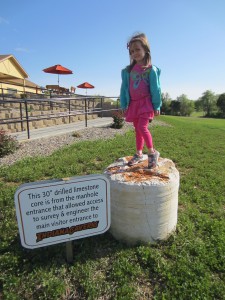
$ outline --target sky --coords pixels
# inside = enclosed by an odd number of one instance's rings
[[[190,100],[197,100],[207,89],[217,94],[225,93],[225,20],[224,16],[225,6],[224,0],[114,0],[40,0],[36,1],[24,0],[2,1],[0,8],[0,55],[12,54],[28,74],[29,80],[41,86],[57,84],[57,75],[44,73],[42,69],[59,64],[73,71],[73,75],[60,75],[60,86],[68,88],[75,87],[84,82],[88,82],[96,87],[88,91],[88,95],[99,95],[111,97],[119,97],[121,81],[121,70],[129,64],[129,54],[126,46],[130,37],[137,32],[143,32],[147,35],[151,49],[152,63],[161,69],[161,84],[163,93],[167,93],[174,100],[184,93]],[[86,94],[85,90],[77,88],[75,93]]]

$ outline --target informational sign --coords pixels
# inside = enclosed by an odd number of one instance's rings
[[[110,188],[108,179],[102,175],[87,175],[89,176],[74,177],[67,180],[59,180],[43,181],[32,183],[27,183],[20,186],[15,193],[15,203],[17,218],[21,241],[22,246],[31,249],[69,241],[94,235],[101,234],[108,230],[110,226]]]

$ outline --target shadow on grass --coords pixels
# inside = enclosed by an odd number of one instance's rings
[[[11,243],[9,243],[7,247],[1,250],[1,256],[7,253],[17,258],[17,263],[15,266],[15,272],[18,272],[18,267],[24,269],[20,271],[25,271],[29,272],[33,269],[35,264],[35,268],[43,268],[49,269],[54,265],[59,267],[65,264],[68,264],[66,258],[66,243],[61,243],[49,246],[32,249],[27,249],[23,247],[20,243],[20,238],[18,234]],[[72,241],[73,249],[73,262],[69,265],[73,265],[77,263],[84,263],[87,261],[99,259],[113,256],[116,252],[128,249],[132,247],[125,244],[114,239],[110,232],[105,233],[100,235],[87,238],[83,239],[74,240]]]

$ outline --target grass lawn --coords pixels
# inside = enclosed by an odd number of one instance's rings
[[[202,111],[196,112],[196,111],[192,113],[191,116],[192,117],[204,117],[205,115],[206,114]]]
[[[16,300],[27,299],[71,299],[123,299],[127,300],[138,299],[192,299],[196,300],[225,299],[224,265],[225,259],[225,183],[225,120],[198,118],[192,117],[188,118],[167,116],[161,116],[160,120],[172,126],[153,126],[152,132],[156,148],[160,151],[162,157],[166,157],[174,161],[181,176],[179,195],[179,205],[177,231],[167,240],[153,245],[138,245],[130,247],[115,240],[108,232],[102,235],[74,241],[74,260],[72,264],[67,264],[65,260],[65,244],[61,244],[30,250],[23,248],[20,243],[14,205],[14,194],[17,187],[23,183],[56,178],[62,178],[90,174],[101,174],[106,167],[116,159],[125,155],[131,155],[135,152],[134,134],[131,130],[123,136],[117,136],[113,139],[105,141],[100,140],[80,142],[64,148],[47,157],[36,157],[23,160],[9,167],[0,167],[0,299]]]

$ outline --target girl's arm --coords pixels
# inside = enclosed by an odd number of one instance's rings
[[[161,89],[159,76],[161,71],[156,66],[152,66],[152,68],[150,72],[150,86],[152,101],[153,107],[155,112],[158,111],[160,111],[161,103],[162,105],[161,96]]]
[[[122,110],[128,109],[127,108],[127,107],[129,103],[129,94],[127,78],[128,75],[126,69],[123,69],[121,73],[122,81],[120,92],[120,105]]]

